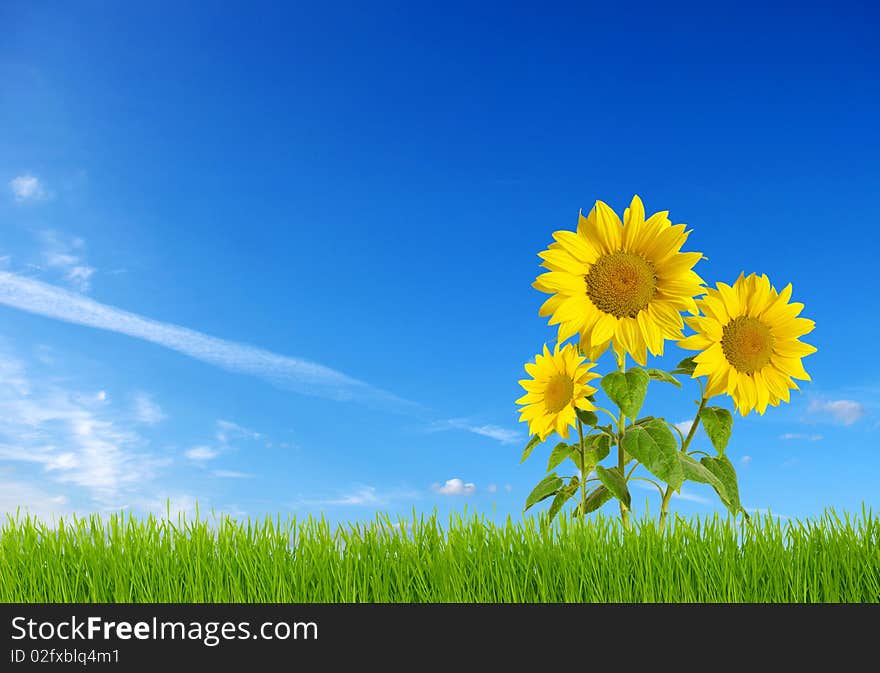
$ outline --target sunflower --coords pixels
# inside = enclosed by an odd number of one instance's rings
[[[575,425],[576,408],[591,411],[596,407],[586,398],[597,391],[586,383],[599,375],[588,371],[595,365],[586,361],[570,343],[561,348],[557,343],[552,355],[545,344],[542,354],[537,355],[534,363],[526,363],[525,370],[532,378],[518,381],[527,393],[515,402],[524,406],[520,411],[520,421],[528,421],[530,434],[539,435],[542,441],[554,431],[566,440],[569,435],[569,427]]]
[[[564,341],[575,334],[579,335],[581,351],[595,361],[612,343],[619,357],[629,352],[640,365],[646,365],[646,347],[653,355],[662,355],[665,339],[681,339],[683,326],[681,311],[696,312],[694,298],[703,292],[703,280],[691,268],[704,256],[698,252],[679,252],[690,233],[683,224],[672,225],[666,211],[656,213],[646,219],[643,205],[637,194],[624,212],[624,223],[607,204],[598,200],[586,218],[580,213],[577,231],[554,231],[555,242],[539,255],[549,272],[541,274],[533,284],[534,288],[552,295],[540,308],[539,315],[550,316],[549,325],[558,325],[558,341]]]
[[[744,416],[754,409],[763,414],[768,405],[777,406],[782,401],[789,402],[791,389],[799,389],[793,379],[811,380],[800,359],[818,350],[811,345],[801,342],[798,338],[812,331],[815,325],[814,321],[798,316],[803,308],[802,303],[789,303],[792,292],[791,283],[779,294],[765,275],[750,274],[747,278],[742,273],[732,286],[719,282],[716,289],[709,288],[706,296],[697,302],[702,315],[685,319],[696,333],[680,341],[680,347],[703,351],[693,358],[697,365],[693,377],[707,375],[706,398],[725,393],[732,397],[739,412]]]

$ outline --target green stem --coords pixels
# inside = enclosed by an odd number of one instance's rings
[[[585,466],[585,448],[583,428],[581,421],[578,418],[577,424],[580,442],[581,472],[581,494],[582,498],[581,511],[585,517],[586,515],[586,485],[587,476]]]
[[[618,423],[618,417],[615,416],[612,412],[607,409],[600,407],[597,406],[595,409],[596,411],[600,411],[606,414],[611,418],[614,423]]]
[[[686,454],[689,446],[698,428],[702,411],[710,398],[702,397],[697,411],[688,433],[682,444],[681,453]],[[673,491],[672,486],[667,486],[662,500],[660,517],[659,521],[660,531],[664,530],[668,511],[669,504]]]
[[[618,458],[618,466],[621,477],[624,477],[625,463],[624,450],[622,445],[622,441],[626,423],[626,418],[622,409],[619,414],[617,432]],[[625,530],[629,530],[629,510],[622,501],[619,503],[622,523]],[[625,367],[626,353],[622,352],[619,361],[619,369],[621,373],[625,373]]]

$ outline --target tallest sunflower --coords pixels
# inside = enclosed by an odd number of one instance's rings
[[[596,360],[612,343],[617,354],[629,353],[641,366],[646,364],[646,349],[655,355],[662,355],[665,339],[682,339],[682,311],[696,312],[694,297],[703,294],[703,280],[691,268],[704,256],[700,252],[680,252],[689,235],[684,224],[672,225],[665,212],[658,212],[646,219],[643,204],[638,196],[634,196],[630,205],[624,212],[624,221],[604,202],[598,200],[588,216],[580,215],[577,231],[558,231],[553,234],[555,242],[539,255],[549,272],[539,275],[532,287],[552,295],[541,307],[538,315],[550,317],[549,325],[558,325],[558,341],[562,341],[579,334],[581,349],[591,360]]]

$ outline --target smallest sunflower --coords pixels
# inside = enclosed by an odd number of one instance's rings
[[[588,363],[572,344],[567,344],[562,348],[557,344],[552,354],[544,345],[543,353],[536,356],[534,363],[526,363],[525,370],[532,378],[518,381],[527,393],[515,402],[524,406],[520,411],[520,422],[528,421],[530,434],[539,436],[541,442],[555,431],[564,439],[569,438],[569,428],[576,425],[576,409],[591,411],[596,407],[586,398],[596,392],[596,388],[587,385],[588,381],[600,377],[590,370],[596,363]]]
[[[792,291],[791,283],[779,293],[766,276],[743,275],[731,286],[719,282],[716,289],[708,288],[705,296],[696,302],[701,315],[684,319],[697,332],[678,342],[682,348],[702,351],[693,358],[696,365],[693,377],[707,376],[705,398],[725,393],[732,397],[739,412],[745,417],[752,409],[763,415],[768,405],[777,406],[781,401],[789,402],[791,390],[797,390],[798,386],[793,379],[810,381],[801,359],[817,351],[814,346],[800,341],[800,337],[812,331],[815,325],[813,321],[799,316],[804,304],[790,302]]]

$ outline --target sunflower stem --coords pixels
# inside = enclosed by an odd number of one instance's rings
[[[586,486],[585,486],[587,478],[585,460],[585,446],[582,422],[577,418],[577,424],[580,442],[581,472],[581,494],[582,500],[581,507],[581,511],[585,517],[586,515]]]
[[[626,418],[622,409],[619,414],[617,431],[618,457],[618,466],[621,477],[625,477],[625,463],[624,450],[622,445],[622,441],[625,430]],[[619,503],[622,523],[625,530],[629,530],[629,510],[622,501]],[[619,369],[623,374],[625,371],[626,354],[624,350],[620,355],[619,362]]]
[[[682,444],[681,453],[687,454],[687,450],[695,434],[700,422],[701,413],[709,399],[703,395],[697,411],[687,435]],[[665,529],[665,525],[668,512],[668,507],[673,491],[672,487],[667,485],[662,501],[659,521],[659,525],[661,532]]]

